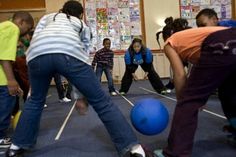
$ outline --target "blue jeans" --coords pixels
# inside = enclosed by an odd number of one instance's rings
[[[16,100],[16,97],[14,96],[9,95],[9,92],[7,86],[0,86],[0,139],[6,137],[6,132],[10,125],[11,117],[12,112],[14,108]]]
[[[115,90],[113,82],[112,75],[110,67],[106,66],[97,65],[96,70],[96,74],[99,81],[100,83],[101,81],[101,79],[103,71],[104,71],[108,82],[108,86],[109,92],[114,92]]]
[[[36,142],[37,137],[39,128],[40,120],[43,108],[50,83],[51,80],[54,74],[57,73],[64,76],[71,83],[86,97],[89,103],[94,109],[105,126],[107,130],[110,135],[112,140],[115,145],[117,150],[121,155],[126,152],[134,145],[138,143],[137,139],[133,131],[120,111],[117,106],[113,104],[110,97],[103,91],[93,70],[91,66],[73,57],[67,55],[61,54],[49,54],[37,57],[28,63],[29,69],[29,74],[32,91],[31,97],[27,100],[25,104],[15,132],[13,138],[13,143],[18,146],[22,148],[27,149],[33,146]]]

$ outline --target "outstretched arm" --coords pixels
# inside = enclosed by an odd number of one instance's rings
[[[172,48],[170,44],[167,44],[164,48],[165,53],[170,62],[173,72],[174,82],[176,90],[176,93],[177,99],[179,98],[181,90],[182,90],[184,85],[186,81],[186,75],[182,61],[180,57],[175,50],[175,49]]]

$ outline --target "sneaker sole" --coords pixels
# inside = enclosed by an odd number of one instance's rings
[[[9,148],[11,144],[7,145],[0,145],[0,148]]]

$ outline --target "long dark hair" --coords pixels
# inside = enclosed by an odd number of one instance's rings
[[[75,0],[70,0],[68,1],[64,4],[62,9],[60,9],[58,13],[54,16],[54,22],[55,20],[55,19],[59,12],[60,13],[64,13],[66,14],[68,19],[70,19],[70,16],[73,16],[78,18],[79,20],[81,17],[81,13],[82,15],[84,11],[83,8],[83,7],[81,3]]]
[[[143,57],[146,53],[146,48],[143,44],[141,39],[137,38],[134,38],[131,44],[128,49],[129,52],[132,58],[135,54],[135,51],[133,47],[134,44],[136,43],[140,43],[141,45],[141,50],[140,51]]]
[[[169,17],[165,19],[165,24],[166,24],[163,29],[162,31],[156,33],[156,38],[159,45],[160,47],[159,36],[162,33],[163,40],[165,41],[173,34],[180,31],[191,28],[192,27],[188,26],[188,21],[186,19],[180,18],[173,19],[173,17]]]

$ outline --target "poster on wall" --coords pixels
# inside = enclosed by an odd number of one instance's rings
[[[219,19],[222,20],[231,19],[232,17],[232,4],[231,0],[180,0],[180,7],[181,17],[187,19],[189,23],[190,26],[195,27],[196,27],[196,22],[195,18],[199,11],[203,9],[208,8],[214,9],[217,14]]]
[[[92,33],[92,41],[95,48],[99,49],[103,47],[102,42],[104,38],[108,38],[112,41],[111,48],[114,50],[123,49],[127,49],[131,43],[132,39],[135,37],[142,37],[141,25],[140,6],[140,0],[84,0],[85,8],[85,20],[87,24],[90,28]]]

